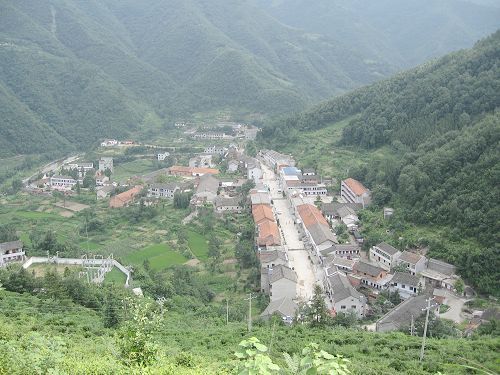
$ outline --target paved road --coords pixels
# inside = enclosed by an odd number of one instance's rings
[[[442,318],[448,319],[453,321],[456,323],[462,323],[465,319],[461,313],[464,305],[466,301],[466,299],[458,297],[452,293],[446,290],[446,304],[450,306],[450,309],[445,313],[438,315]]]
[[[45,174],[51,172],[55,172],[65,164],[71,163],[73,162],[82,156],[81,154],[77,154],[77,155],[70,156],[64,159],[60,159],[49,163],[43,166],[41,170],[31,176],[27,177],[21,181],[25,184],[27,184],[29,180],[34,178],[40,174]]]
[[[308,257],[309,255],[300,238],[299,232],[294,222],[293,215],[293,211],[288,200],[283,198],[282,194],[278,194],[278,184],[275,173],[263,163],[262,167],[263,171],[263,183],[270,188],[273,204],[277,219],[278,219],[283,241],[290,262],[290,266],[296,271],[298,279],[298,289],[297,291],[298,297],[304,300],[308,300],[312,297],[314,285],[317,281],[316,273]]]

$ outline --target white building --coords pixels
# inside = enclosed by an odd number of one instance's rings
[[[396,264],[405,266],[410,274],[415,275],[419,273],[425,269],[427,260],[424,256],[414,253],[407,251],[403,251],[398,260]]]
[[[273,268],[268,269],[269,275],[269,290],[271,302],[286,297],[291,299],[295,299],[297,295],[297,276],[295,271],[283,265],[278,265]]]
[[[355,313],[357,317],[361,319],[365,316],[366,306],[367,301],[365,296],[354,289],[354,288],[349,281],[345,273],[338,271],[332,268],[326,270],[325,285],[325,290],[327,295],[334,307],[335,313]],[[334,271],[331,273],[328,271]]]
[[[414,296],[418,294],[419,289],[423,290],[423,285],[419,276],[414,275],[404,272],[396,272],[392,278],[390,284],[390,290],[399,292],[400,296],[405,299]]]
[[[154,183],[156,184],[151,184],[148,189],[148,197],[163,198],[173,198],[176,191],[177,191],[181,188],[176,184],[172,183]]]
[[[99,171],[104,172],[108,169],[112,172],[113,172],[114,165],[113,164],[113,158],[111,157],[101,157],[99,161]]]
[[[257,184],[262,177],[262,171],[259,165],[253,163],[249,163],[247,166],[247,179],[252,180]]]
[[[25,252],[23,249],[23,243],[20,241],[12,241],[10,242],[0,243],[0,267],[5,265],[8,263],[18,261],[25,261]]]
[[[205,154],[211,154],[224,155],[228,152],[228,148],[221,146],[214,145],[205,148],[204,151]]]
[[[162,153],[158,153],[157,156],[157,160],[160,161],[164,161],[166,158],[170,156],[170,153],[168,152],[164,152]]]
[[[388,271],[397,264],[397,262],[401,254],[401,252],[392,246],[384,242],[383,242],[370,248],[369,254],[369,258],[379,266],[384,269]]]
[[[74,177],[68,176],[55,175],[51,177],[50,178],[49,183],[51,188],[62,190],[68,190],[70,189],[77,184],[78,181],[73,178]]]
[[[371,192],[360,182],[352,178],[348,178],[348,179],[341,181],[341,197],[348,202],[353,203],[357,203],[362,204],[363,208],[371,203]]]
[[[282,154],[277,152],[273,150],[261,150],[258,155],[271,167],[276,171],[279,167],[284,166],[295,166],[295,160],[291,156]]]
[[[236,212],[240,213],[243,209],[241,202],[241,197],[227,197],[217,196],[214,200],[214,208],[217,213],[232,212]]]
[[[108,139],[101,142],[101,147],[110,147],[117,146],[119,142],[117,140],[113,139]]]

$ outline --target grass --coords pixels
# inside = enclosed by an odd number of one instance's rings
[[[133,176],[137,176],[152,172],[156,170],[152,159],[137,159],[132,161],[124,163],[119,164],[114,168],[114,172],[112,177],[114,181],[125,182],[129,178]]]
[[[61,216],[60,216],[56,214],[44,212],[30,211],[19,211],[15,213],[18,216],[29,219],[43,219],[47,218],[54,219],[61,219]]]
[[[205,237],[200,234],[190,230],[187,234],[188,238],[188,245],[193,253],[199,260],[204,261],[208,260],[208,245]]]
[[[166,244],[154,244],[135,252],[131,253],[124,257],[124,262],[134,265],[141,265],[146,260],[148,260],[152,269],[157,270],[162,270],[174,265],[185,263],[187,260],[184,256],[174,251]]]
[[[126,275],[115,267],[112,270],[106,274],[104,282],[106,283],[124,285],[126,280]]]

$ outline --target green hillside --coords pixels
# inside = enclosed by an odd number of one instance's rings
[[[388,76],[404,66],[404,61],[388,47],[383,34],[367,24],[366,33],[359,33],[350,27],[341,32],[309,28],[276,18],[270,8],[249,1],[225,0],[147,0],[139,2],[130,0],[25,0],[0,3],[0,97],[2,116],[0,131],[1,156],[82,149],[105,137],[119,138],[145,131],[144,117],[157,115],[163,124],[171,123],[173,119],[195,113],[223,110],[272,115],[303,109],[316,102]],[[493,13],[486,15],[482,12],[477,17],[486,20],[482,28],[475,21],[469,25],[469,39],[486,33]],[[407,25],[399,24],[406,35],[421,24],[407,21]],[[346,14],[343,24],[356,25],[356,17],[351,12]],[[407,47],[412,50],[420,41],[408,39]],[[435,10],[437,20],[444,19],[437,6],[428,6]],[[406,10],[395,7],[392,17],[396,18]],[[456,17],[460,26],[465,16],[459,12]],[[431,37],[424,48],[436,47]],[[450,25],[449,34],[463,30]],[[381,12],[392,4],[381,4],[377,9]],[[334,6],[340,13],[345,4],[338,3]],[[461,44],[450,44],[450,48],[458,48]],[[439,39],[437,48],[446,42]],[[357,44],[352,42],[353,37],[361,41]]]
[[[437,228],[447,228],[442,239],[430,241],[423,236],[415,245],[430,246],[432,254],[446,259],[458,265],[461,274],[484,292],[500,294],[499,274],[500,258],[497,247],[500,240],[500,186],[499,182],[500,170],[500,116],[498,110],[500,99],[500,31],[479,43],[472,49],[450,55],[397,76],[322,104],[304,113],[269,125],[262,133],[262,140],[273,139],[274,144],[293,153],[293,145],[303,144],[298,140],[312,138],[307,144],[312,144],[321,136],[320,145],[327,142],[320,150],[301,153],[301,146],[296,147],[306,164],[315,154],[323,164],[337,165],[339,156],[344,161],[342,172],[338,167],[332,170],[337,178],[345,178],[347,168],[349,175],[359,179],[372,189],[374,201],[379,206],[392,204],[399,210],[401,218],[407,222]],[[466,238],[474,239],[474,243],[464,243]]]

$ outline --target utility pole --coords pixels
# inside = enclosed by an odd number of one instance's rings
[[[252,296],[252,293],[249,293],[249,297],[246,299],[244,299],[249,301],[248,324],[248,331],[251,332],[252,326],[252,318],[251,313],[252,315],[251,308],[252,303],[251,302],[253,298],[257,298]]]
[[[226,325],[228,325],[229,321],[229,307],[228,300],[226,297]]]
[[[423,360],[425,348],[425,344],[427,331],[428,326],[429,314],[431,306],[431,298],[427,299],[427,307],[425,308],[426,312],[426,317],[424,326],[424,330],[423,334],[421,350],[420,355],[420,362]]]
[[[414,334],[414,317],[412,313],[411,318],[411,322],[410,333],[412,337]]]

